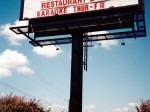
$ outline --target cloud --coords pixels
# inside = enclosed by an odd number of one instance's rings
[[[119,45],[118,44],[118,40],[105,40],[97,42],[102,46],[100,47],[110,50],[111,48],[111,47]],[[105,31],[99,31],[95,32],[92,32],[88,34],[90,35],[93,34],[91,35],[102,34],[106,34],[109,32]],[[100,36],[96,37],[92,37],[94,38],[103,39],[106,37],[104,36]],[[107,38],[109,38],[108,36]]]
[[[32,70],[26,66],[22,66],[15,69],[20,73],[25,74],[23,75],[29,74],[33,74],[34,73],[33,70]]]
[[[128,112],[129,111],[128,107],[122,107],[124,108],[119,108],[113,109],[113,112]]]
[[[39,55],[48,57],[49,58],[55,57],[59,54],[63,52],[62,51],[59,47],[59,50],[56,50],[56,47],[52,45],[48,46],[40,47],[35,47],[33,48],[33,52],[34,52]]]
[[[118,45],[118,41],[116,40],[106,40],[99,42],[101,43],[101,47],[106,49],[110,50],[112,46],[117,46]]]
[[[67,112],[68,110],[68,105],[64,106],[66,105],[62,105],[57,103],[52,103],[54,104],[48,105],[46,106],[46,110],[47,109],[51,108],[52,112],[58,112],[56,111],[60,112],[63,111]],[[91,104],[92,105],[89,105],[83,106],[83,112],[95,112],[96,106]]]
[[[0,97],[5,97],[7,95],[4,93],[0,93]]]
[[[83,112],[95,112],[96,106],[91,104],[92,105],[83,106]]]
[[[49,105],[45,107],[45,109],[49,109],[50,108],[52,112],[62,112],[64,110],[68,111],[66,110],[68,110],[68,106],[67,108],[66,106],[55,103],[51,104],[53,105]]]
[[[64,109],[66,107],[64,105],[60,105],[60,104],[53,103],[51,106],[52,109]]]
[[[11,76],[11,71],[10,70],[6,68],[1,68],[0,66],[0,78],[3,77],[7,77]]]
[[[11,76],[12,72],[12,70],[15,70],[20,73],[26,75],[32,74],[34,73],[32,69],[28,68],[27,66],[29,62],[26,56],[23,55],[23,54],[16,51],[10,50],[11,49],[6,49],[5,51],[0,54],[0,78],[4,77],[8,77]]]
[[[6,94],[4,93],[0,93],[0,97],[6,96]]]
[[[68,111],[68,105],[63,105],[56,103],[52,103],[54,104],[48,105],[46,106],[46,110],[47,109],[51,108],[52,112],[63,112],[61,111],[66,112]],[[81,107],[83,108],[83,112],[95,112],[96,106],[91,104],[92,105],[88,105]],[[49,97],[48,96],[48,98],[49,98]]]
[[[136,106],[140,105],[136,103],[128,103],[128,107],[117,108],[113,109],[113,112],[129,112],[129,110],[131,111],[132,110],[134,111]],[[134,109],[134,110],[133,110]]]
[[[17,20],[13,23],[15,24],[6,23],[8,24],[2,25],[0,27],[0,36],[1,36],[7,39],[11,45],[17,45],[15,46],[20,45],[22,44],[19,42],[26,39],[26,37],[22,35],[18,35],[14,33],[14,32],[9,29],[10,27],[19,26],[27,25],[28,24],[27,21],[19,21]]]
[[[139,105],[140,104],[134,103],[128,103],[128,106],[133,107],[135,107]]]

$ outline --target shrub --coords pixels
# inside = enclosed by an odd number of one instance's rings
[[[25,97],[14,96],[11,94],[12,95],[8,95],[4,97],[1,97],[0,100],[0,112],[52,112],[49,110],[44,110],[44,109],[39,102],[39,99],[38,101],[34,99],[26,100]]]
[[[136,108],[137,112],[150,112],[150,100],[145,100],[147,101],[141,101],[143,102],[139,105],[141,106],[136,106]]]

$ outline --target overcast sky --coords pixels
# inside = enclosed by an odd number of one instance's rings
[[[54,46],[46,46],[42,48],[38,47],[34,47],[29,43],[27,38],[22,35],[17,35],[8,29],[9,27],[21,25],[25,25],[28,23],[25,21],[19,21],[20,7],[20,0],[9,0],[7,3],[6,0],[0,0],[0,95],[3,96],[12,93],[16,95],[26,96],[28,98],[35,97],[42,100],[45,105],[49,105],[52,109],[58,112],[68,109],[68,103],[70,91],[70,81],[71,59],[71,44],[64,45]],[[129,110],[134,110],[135,105],[139,104],[141,99],[150,99],[150,32],[150,18],[150,0],[145,0],[146,7],[146,14],[147,36],[143,38],[131,39],[126,39],[123,41],[127,44],[125,46],[121,46],[121,40],[103,41],[100,46],[98,42],[93,42],[94,48],[89,48],[88,59],[88,72],[84,71],[83,88],[83,112],[126,112]],[[61,50],[55,50],[57,46]]]

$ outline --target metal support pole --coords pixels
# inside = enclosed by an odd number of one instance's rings
[[[71,70],[71,80],[70,95],[69,108],[69,112],[82,112],[82,89],[83,73],[83,67],[82,69],[83,65],[83,33],[79,32],[76,32],[72,33],[72,53]]]

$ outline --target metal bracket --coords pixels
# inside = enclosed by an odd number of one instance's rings
[[[30,40],[34,42],[41,47],[43,46],[41,45],[36,41],[33,39],[28,35],[25,35],[27,34],[22,31],[23,30],[17,29],[19,32],[25,36]]]

